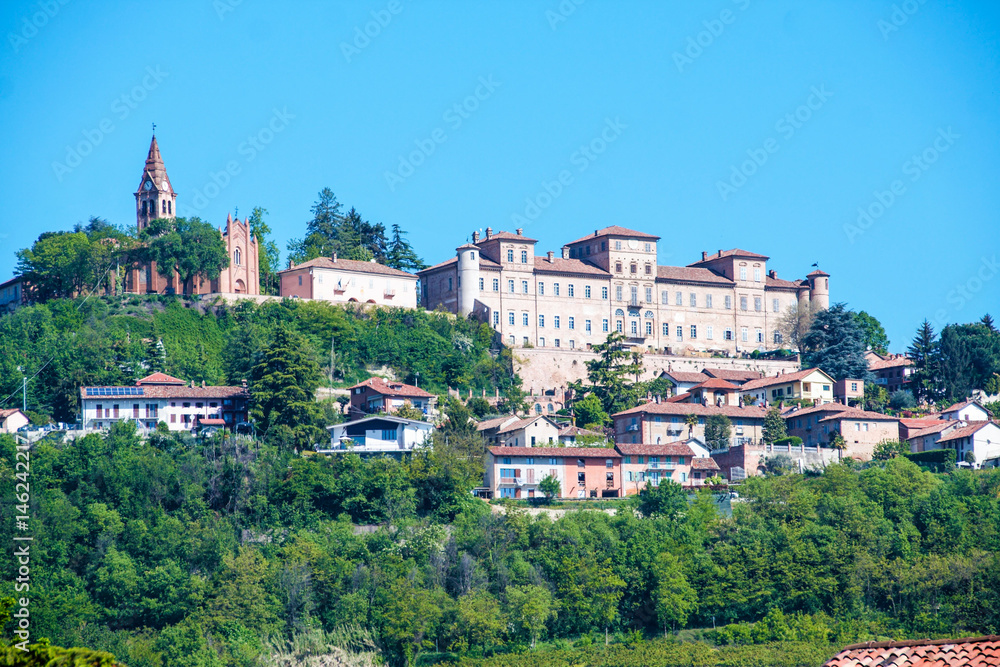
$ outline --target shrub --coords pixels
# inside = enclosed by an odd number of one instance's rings
[[[922,467],[933,472],[948,472],[954,469],[956,460],[956,451],[951,449],[940,449],[914,453],[904,453],[903,456]]]
[[[798,447],[802,445],[803,441],[801,437],[795,436],[787,436],[789,437],[780,438],[774,441],[774,445],[789,445],[793,447]]]

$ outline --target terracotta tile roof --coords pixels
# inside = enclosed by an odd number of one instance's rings
[[[21,409],[13,408],[11,409],[0,409],[0,421],[4,421],[9,417],[17,413],[21,413]]]
[[[697,470],[720,470],[719,466],[714,459],[709,457],[705,458],[694,458],[692,461],[692,469]]]
[[[948,413],[960,410],[971,405],[975,405],[979,407],[988,413],[992,416],[992,414],[983,406],[977,401],[973,400],[968,400],[954,404],[941,413]]]
[[[943,420],[935,418],[899,418],[900,424],[907,428],[914,429],[922,429],[931,427],[943,423],[948,423],[949,420]]]
[[[680,267],[670,266],[657,266],[657,280],[675,282],[712,284],[730,286],[734,285],[733,281],[707,268]]]
[[[661,377],[666,377],[675,381],[687,383],[687,382],[700,383],[709,378],[703,373],[698,372],[676,371],[665,371],[660,374]]]
[[[518,234],[505,231],[499,231],[491,234],[490,238],[480,237],[479,241],[477,245],[481,245],[486,242],[496,240],[511,240],[532,243],[537,243],[537,240]]]
[[[606,236],[625,236],[655,240],[659,240],[659,236],[633,230],[623,227],[615,225],[596,230],[593,234],[578,239],[567,244],[571,245]]]
[[[767,276],[765,280],[765,288],[776,289],[798,289],[802,283],[801,281],[790,281],[769,276]]]
[[[225,426],[226,424],[225,420],[220,418],[209,418],[197,416],[197,421],[199,425],[206,426]]]
[[[429,398],[434,395],[415,386],[397,382],[390,382],[380,377],[373,377],[349,388],[351,390],[362,387],[367,387],[377,393],[387,396],[411,397],[416,398]]]
[[[769,376],[747,382],[740,388],[743,390],[749,390],[767,387],[774,385],[790,383],[798,381],[803,379],[815,371],[823,372],[817,368],[809,368],[792,373],[788,373],[776,376]],[[830,384],[834,383],[831,377]]]
[[[552,421],[542,415],[537,415],[535,416],[529,417],[517,420],[501,427],[498,432],[501,433],[509,432],[521,429],[528,426],[539,419],[547,421]]]
[[[970,422],[966,426],[958,428],[940,438],[939,442],[951,441],[971,436],[991,424],[996,426],[995,422],[985,421]]]
[[[840,403],[829,403],[805,408],[796,408],[792,406],[786,409],[782,412],[782,416],[786,418],[792,417],[796,417],[818,413],[827,412],[842,412],[852,409]]]
[[[510,420],[519,420],[515,415],[504,415],[506,416],[497,417],[485,420],[479,422],[476,427],[478,431],[482,431],[500,427],[506,422]]]
[[[371,273],[399,277],[407,277],[416,279],[416,275],[373,262],[368,262],[338,258],[335,263],[331,257],[319,257],[278,272],[282,273],[307,268],[321,268],[348,271],[360,273]]]
[[[620,454],[611,448],[556,447],[512,447],[499,446],[489,448],[489,452],[495,456],[547,456],[573,458],[620,458]]]
[[[142,386],[149,385],[185,385],[185,380],[170,376],[161,372],[155,372],[136,381],[136,385]]]
[[[824,667],[986,667],[1000,665],[1000,636],[983,636],[957,639],[872,642],[847,646],[842,651],[825,663]]]
[[[683,443],[653,444],[631,444],[624,443],[617,444],[615,448],[623,455],[650,456],[694,456],[694,452],[688,445]]]
[[[819,269],[818,269],[808,274],[807,273],[807,278],[814,277],[819,277],[828,276],[831,275]]]
[[[724,389],[732,391],[738,390],[737,386],[721,378],[710,378],[692,387],[691,389]]]
[[[707,262],[727,257],[738,257],[754,259],[761,259],[766,260],[770,258],[767,256],[736,248],[724,251],[721,251],[707,256],[707,258],[691,264],[688,266],[696,266],[704,262]]]
[[[535,256],[534,267],[536,273],[575,273],[600,276],[609,277],[611,274],[598,267],[583,261],[576,259],[565,259],[558,257],[554,257],[550,263],[546,256]]]
[[[820,422],[829,421],[834,421],[840,419],[860,419],[872,421],[887,421],[898,422],[898,418],[880,413],[851,408],[837,412],[819,420]]]
[[[575,426],[567,426],[559,430],[559,437],[578,436],[593,436],[604,437],[604,434],[591,430]]]
[[[705,368],[701,372],[709,376],[723,379],[732,382],[746,382],[752,380],[758,379],[762,377],[762,373],[756,371],[732,369],[723,369]]]
[[[123,404],[131,402],[141,401],[142,398],[153,398],[202,399],[239,397],[250,397],[248,392],[244,387],[226,386],[197,386],[193,387],[181,385],[145,385],[142,389],[143,393],[139,395],[88,395],[86,391],[89,387],[80,387],[80,396],[82,400],[99,400],[105,403],[117,401]]]
[[[886,359],[871,358],[869,361],[869,370],[881,370],[885,369],[909,366],[913,366],[913,361],[907,357],[901,355],[899,356]]]
[[[676,415],[683,416],[689,414],[694,414],[698,416],[708,416],[720,414],[730,417],[748,419],[763,419],[766,411],[757,407],[713,406],[707,406],[695,403],[660,403],[650,402],[631,409],[616,413],[613,417],[643,413],[656,414]]]
[[[684,403],[688,401],[692,396],[690,392],[685,392],[666,399],[667,402],[672,403]]]
[[[944,431],[948,429],[957,427],[960,423],[954,420],[939,420],[936,424],[924,427],[915,431],[909,435],[909,439],[921,437]]]

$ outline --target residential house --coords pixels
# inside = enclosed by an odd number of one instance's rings
[[[433,425],[423,421],[402,418],[389,415],[376,415],[326,427],[330,434],[330,448],[317,451],[325,454],[340,453],[355,453],[361,456],[386,455],[398,458],[426,444],[430,440],[434,429]]]
[[[513,447],[498,446],[487,449],[484,483],[488,497],[525,498],[543,497],[538,483],[547,476],[555,477],[560,483],[560,498],[584,498],[617,497],[622,495],[620,468],[620,454],[612,448]]]
[[[847,405],[863,401],[865,388],[863,379],[842,379],[834,383],[833,393],[834,401]]]
[[[689,392],[691,388],[709,379],[705,374],[698,372],[672,371],[663,371],[659,377],[668,380],[673,386],[673,396],[677,396]]]
[[[899,419],[899,440],[903,442],[907,442],[920,431],[935,426],[940,425],[944,420],[940,419],[937,415],[929,415],[921,418],[908,418],[904,417]]]
[[[613,415],[616,443],[631,444],[664,444],[684,441],[693,437],[705,442],[705,427],[708,418],[714,415],[722,415],[728,418],[731,424],[731,446],[759,441],[761,437],[765,410],[756,407],[712,406],[693,403],[681,403],[653,401]],[[694,425],[687,424],[688,415],[694,415]]]
[[[0,314],[12,312],[16,309],[29,303],[28,294],[30,291],[30,287],[22,276],[16,276],[0,284]]]
[[[762,372],[740,369],[727,369],[705,368],[701,372],[709,377],[725,380],[737,386],[741,386],[747,382],[762,378]]]
[[[834,401],[833,391],[834,379],[829,375],[818,368],[811,368],[791,373],[785,373],[746,382],[739,388],[745,402],[749,398],[773,404],[783,400],[796,399],[810,401],[816,404],[830,403]]]
[[[692,461],[691,482],[692,486],[703,486],[706,480],[716,476],[720,476],[721,468],[713,458],[709,457],[707,458],[694,458]]]
[[[578,444],[585,444],[581,441],[586,440],[586,444],[592,445],[601,442],[606,442],[607,438],[603,433],[575,426],[565,426],[560,429],[558,438],[560,443],[564,446],[578,446]]]
[[[222,419],[226,427],[231,428],[247,421],[249,395],[246,386],[212,386],[189,384],[181,379],[157,372],[140,379],[132,386],[85,386],[80,388],[81,424],[86,429],[103,429],[118,421],[134,421],[141,429],[152,430],[162,421],[172,431],[193,431],[201,419]]]
[[[789,410],[782,415],[785,420],[787,435],[801,437],[805,446],[829,446],[835,435],[839,433],[845,441],[846,447],[841,455],[866,460],[871,459],[875,447],[881,442],[897,440],[899,432],[898,421],[895,417],[849,407],[838,403],[831,403],[816,406]]]
[[[930,425],[920,429],[908,430],[905,441],[909,444],[911,452],[922,452],[941,448],[938,444],[942,437],[965,426],[966,422],[958,420],[926,420],[935,422]],[[899,431],[905,430],[901,426]]]
[[[507,425],[520,421],[522,419],[516,415],[503,415],[478,422],[476,426],[477,431],[483,438],[489,446],[494,446],[503,444],[503,439],[500,434],[500,430]]]
[[[708,406],[740,406],[739,391],[738,386],[719,378],[710,378],[688,389],[689,398],[684,402],[696,403]]]
[[[938,447],[956,450],[956,462],[969,462],[974,468],[993,467],[1000,467],[1000,427],[997,423],[989,421],[982,421],[969,423],[945,434],[938,441]]]
[[[19,409],[14,408],[12,409],[4,409],[0,410],[0,433],[10,434],[14,433],[23,427],[29,425],[30,421],[26,415]]]
[[[692,465],[695,455],[691,448],[682,442],[656,445],[638,444],[618,444],[615,448],[621,456],[620,463],[625,495],[635,495],[641,492],[647,485],[658,486],[661,481],[669,480],[685,486],[690,484]]]
[[[364,414],[384,413],[391,414],[407,403],[427,415],[433,414],[436,403],[436,396],[418,387],[378,377],[373,377],[349,388],[350,394],[350,413],[354,418]]]
[[[900,354],[890,355],[880,355],[870,351],[865,354],[868,364],[868,368],[875,377],[874,383],[884,388],[890,393],[898,390],[907,388],[914,370],[913,361],[904,355]]]
[[[366,262],[339,258],[335,252],[331,257],[320,257],[299,264],[289,263],[289,268],[279,272],[281,297],[316,299],[337,303],[357,303],[416,308],[418,297],[417,276],[397,269],[376,263],[374,259]]]
[[[993,414],[980,403],[974,400],[966,400],[953,405],[941,412],[940,417],[947,420],[958,420],[970,422],[977,421],[987,421],[993,418]]]
[[[559,443],[560,425],[546,416],[537,415],[506,423],[497,432],[501,445],[509,447],[541,447],[557,445]]]

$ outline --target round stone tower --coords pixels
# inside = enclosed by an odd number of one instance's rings
[[[479,248],[470,242],[456,248],[457,257],[458,283],[458,313],[464,316],[470,315],[474,310],[476,299],[478,295],[480,274],[479,267]]]
[[[829,308],[829,274],[818,269],[807,275],[810,287],[809,293],[813,309],[817,310]]]

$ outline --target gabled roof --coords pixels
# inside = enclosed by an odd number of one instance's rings
[[[939,420],[937,424],[926,426],[910,434],[908,439],[912,439],[922,437],[954,428],[959,428],[960,422],[953,420]]]
[[[922,640],[877,642],[849,645],[826,663],[823,667],[986,667],[1000,664],[1000,635],[957,639]]]
[[[279,273],[298,270],[306,268],[319,268],[360,273],[370,273],[397,277],[417,279],[416,275],[371,261],[362,261],[339,258],[335,261],[328,257],[319,257],[280,271]]]
[[[715,254],[709,255],[703,260],[693,263],[687,266],[697,266],[703,263],[728,257],[737,257],[742,258],[767,260],[770,257],[737,248],[727,250],[721,250]]]
[[[732,382],[745,382],[761,378],[762,376],[761,372],[755,371],[736,369],[725,369],[705,368],[701,372],[710,377],[720,378]]]
[[[898,418],[880,413],[851,408],[845,410],[841,410],[819,420],[821,422],[838,420],[843,419],[858,419],[870,421],[887,421],[898,422]]]
[[[171,376],[161,372],[155,372],[136,381],[136,385],[142,386],[155,385],[182,385],[186,384],[184,380]]]
[[[698,389],[720,389],[732,391],[735,391],[739,389],[737,386],[721,378],[710,378],[690,388],[691,390]]]
[[[617,413],[613,417],[643,413],[654,414],[676,415],[681,416],[692,414],[705,417],[720,414],[732,418],[755,419],[763,419],[766,411],[757,407],[713,406],[691,403],[649,402],[634,408]]]
[[[706,268],[681,267],[669,266],[657,266],[657,281],[665,281],[687,283],[693,283],[710,284],[730,286],[734,285],[734,281]]]
[[[22,413],[23,414],[21,410],[16,408],[9,409],[0,409],[0,421],[4,421],[10,417],[18,413]]]
[[[687,444],[677,442],[665,444],[631,444],[625,443],[617,444],[615,448],[623,455],[648,456],[694,456],[694,452]]]
[[[673,403],[683,403],[688,401],[693,395],[689,392],[684,392],[674,396],[666,399],[666,402]]]
[[[972,436],[979,431],[991,425],[995,427],[1000,428],[996,423],[988,421],[979,421],[975,422],[969,422],[968,425],[958,428],[945,435],[940,438],[939,442],[957,440],[966,437]]]
[[[423,421],[404,418],[392,415],[384,414],[379,414],[375,415],[370,415],[354,420],[331,425],[326,427],[329,432],[336,428],[343,428],[371,421],[387,421],[407,425],[413,425],[430,430],[434,428],[432,424]]]
[[[589,235],[570,242],[566,245],[572,245],[598,238],[609,236],[623,236],[655,240],[661,239],[655,235],[637,231],[616,225],[612,225],[595,231],[593,235]]]
[[[692,470],[720,470],[719,466],[714,459],[707,457],[701,458],[694,458],[691,463]]]
[[[994,415],[977,400],[970,399],[965,401],[954,404],[941,413],[944,414],[958,411],[972,405],[977,406],[992,417]]]
[[[554,421],[543,415],[536,415],[503,425],[499,430],[498,433],[504,433],[519,430],[526,427],[540,419],[549,422],[552,426],[558,430],[558,425]]]
[[[514,447],[499,446],[489,448],[489,452],[495,456],[535,456],[539,457],[546,456],[573,458],[620,458],[620,454],[611,448],[561,447]]]
[[[249,394],[246,388],[234,386],[196,386],[192,387],[184,385],[144,385],[141,390],[134,387],[91,387],[83,386],[79,388],[81,401],[101,401],[105,403],[112,402],[117,399],[123,403],[132,399],[149,398],[171,398],[196,400],[200,399],[229,398],[237,397],[248,398]],[[125,390],[117,394],[107,393],[109,389],[131,390],[142,393],[129,393]],[[103,393],[87,393],[87,389],[100,389]]]
[[[765,280],[765,288],[770,289],[798,289],[803,283],[799,281],[790,281],[774,277],[767,276]]]
[[[480,431],[488,430],[499,427],[511,420],[520,420],[516,415],[504,415],[502,416],[496,417],[478,422],[476,426],[477,430]]]
[[[605,437],[604,434],[591,430],[576,426],[567,426],[559,430],[559,437],[590,436]]]
[[[752,390],[777,385],[795,382],[799,381],[807,377],[814,372],[819,372],[829,378],[831,385],[834,379],[817,367],[801,370],[796,372],[764,377],[759,379],[750,381],[741,386],[741,390]]]
[[[903,355],[899,355],[886,358],[881,358],[877,356],[870,357],[868,366],[869,370],[880,370],[890,368],[909,366],[913,365],[913,360]]]
[[[676,371],[663,371],[660,375],[660,377],[666,377],[675,381],[684,383],[691,382],[697,384],[705,381],[708,377],[703,373],[698,372]]]
[[[608,277],[612,274],[592,264],[576,259],[566,259],[558,257],[554,257],[551,261],[545,256],[535,256],[534,267],[536,273],[545,273],[549,272],[566,273],[575,273]]]
[[[379,377],[373,377],[349,388],[351,390],[362,387],[366,387],[377,393],[387,396],[393,396],[419,398],[429,398],[434,395],[415,386],[397,382],[391,382]]]

